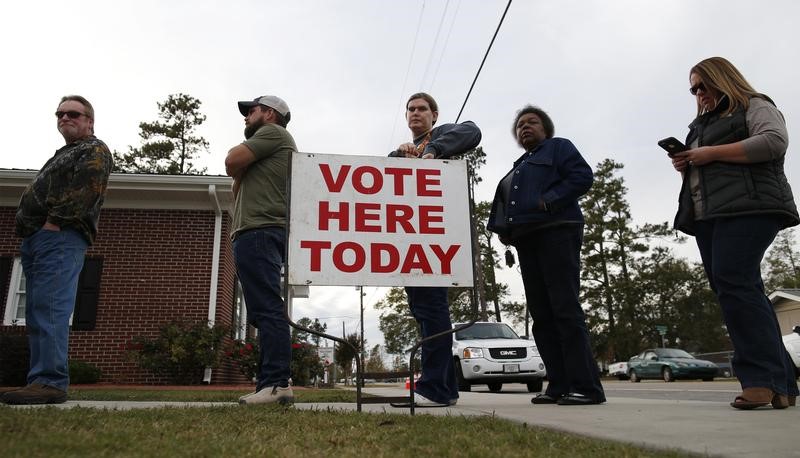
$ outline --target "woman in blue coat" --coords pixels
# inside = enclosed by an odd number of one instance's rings
[[[518,254],[528,307],[533,319],[532,332],[546,367],[549,382],[545,392],[531,399],[534,404],[584,405],[604,403],[605,398],[597,366],[592,354],[585,318],[579,299],[580,251],[582,243],[584,219],[577,199],[589,191],[593,180],[592,170],[572,143],[566,139],[553,137],[555,125],[541,108],[528,105],[517,112],[512,131],[525,153],[515,161],[511,170],[498,184],[487,228],[499,235],[501,242],[513,245]]]

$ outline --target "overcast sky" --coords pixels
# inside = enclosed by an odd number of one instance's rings
[[[288,127],[301,151],[340,154],[384,155],[411,137],[403,119],[404,103],[409,94],[422,90],[431,93],[440,105],[439,124],[454,121],[505,7],[506,0],[419,0],[169,1],[141,0],[4,2],[0,16],[0,83],[4,90],[5,109],[0,111],[4,142],[0,168],[38,169],[63,142],[52,118],[60,96],[75,93],[86,96],[96,107],[96,135],[119,152],[139,144],[138,123],[157,119],[156,103],[179,91],[200,99],[207,119],[198,132],[210,142],[211,151],[199,161],[212,174],[224,174],[223,160],[229,148],[242,141],[243,121],[235,102],[273,93],[287,100],[293,116]],[[688,70],[700,60],[717,54],[732,61],[756,89],[771,96],[786,116],[790,139],[800,136],[800,63],[796,22],[800,15],[800,1],[768,0],[756,3],[743,0],[518,0],[514,1],[460,120],[474,120],[482,130],[488,164],[481,170],[484,181],[476,191],[479,200],[491,200],[496,184],[520,153],[509,131],[516,110],[528,103],[542,106],[554,120],[557,135],[571,139],[592,166],[609,157],[621,163],[636,223],[672,221],[680,182],[656,140],[672,135],[682,140],[695,113],[695,100],[688,92]],[[356,331],[358,319],[358,293],[352,287],[312,290],[312,299],[296,303],[296,316],[321,317],[335,333]],[[383,297],[383,290],[365,288],[367,345],[383,341],[372,305]],[[791,142],[786,165],[790,184],[800,190],[800,165]],[[499,278],[512,286],[512,301],[525,299],[518,273],[506,269]],[[678,252],[696,261],[696,249],[692,242]]]

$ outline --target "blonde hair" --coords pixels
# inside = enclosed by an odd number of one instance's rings
[[[733,64],[723,57],[713,57],[702,60],[690,69],[690,76],[696,73],[707,87],[715,90],[728,97],[729,103],[727,109],[720,115],[725,116],[740,108],[748,110],[751,97],[758,97],[772,101],[767,96],[756,91]],[[698,100],[697,105],[697,116],[704,114],[704,109]]]

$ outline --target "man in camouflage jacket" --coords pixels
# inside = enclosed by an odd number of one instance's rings
[[[70,316],[73,312],[79,275],[83,266],[85,252],[96,236],[99,216],[113,162],[112,157],[106,145],[94,136],[94,111],[90,103],[82,96],[70,95],[62,98],[56,113],[58,130],[67,142],[40,170],[22,195],[16,217],[16,234],[22,238],[21,259],[26,282],[25,321],[29,337],[30,355],[30,368],[25,387],[4,393],[1,400],[10,404],[39,404],[62,403],[66,401],[69,382],[67,359]]]

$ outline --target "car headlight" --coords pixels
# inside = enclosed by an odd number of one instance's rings
[[[483,348],[473,347],[468,347],[463,350],[462,354],[463,358],[467,359],[472,358],[484,358],[483,352]]]
[[[528,347],[528,350],[529,356],[537,357],[540,356],[537,347]]]

